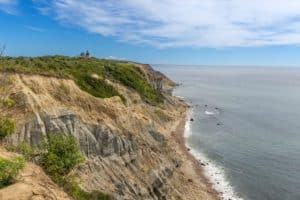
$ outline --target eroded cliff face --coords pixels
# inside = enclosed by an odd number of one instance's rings
[[[190,171],[193,167],[179,147],[174,138],[175,130],[181,121],[187,108],[185,104],[170,95],[170,91],[174,83],[161,74],[152,70],[149,66],[139,65],[150,83],[165,94],[165,102],[159,106],[152,106],[143,102],[137,93],[115,82],[110,83],[124,95],[127,100],[126,106],[119,97],[103,99],[94,97],[80,89],[72,80],[34,75],[14,74],[8,74],[14,77],[14,82],[9,95],[17,102],[14,107],[4,110],[0,115],[10,116],[17,121],[17,132],[11,136],[5,139],[4,143],[16,145],[24,141],[32,145],[38,145],[47,135],[56,133],[69,135],[73,135],[78,141],[82,152],[86,158],[85,162],[76,168],[74,172],[80,180],[80,186],[87,191],[97,190],[112,194],[115,199],[196,199],[213,199],[210,189],[204,184],[195,178],[196,174]],[[9,76],[2,73],[0,79]]]

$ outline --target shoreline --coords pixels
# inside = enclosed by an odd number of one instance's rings
[[[226,180],[226,176],[224,171],[223,171],[222,167],[218,166],[212,161],[206,157],[203,153],[199,152],[188,145],[186,139],[192,134],[189,129],[192,122],[190,120],[192,117],[193,110],[192,106],[184,102],[187,106],[187,108],[183,114],[176,128],[176,132],[175,137],[176,141],[179,145],[180,149],[186,157],[188,161],[192,163],[192,167],[197,177],[207,188],[208,193],[212,194],[214,200],[243,200],[243,198],[239,197],[234,190],[230,183]]]
[[[189,162],[190,165],[191,163],[192,169],[189,170],[193,170],[196,176],[197,177],[192,177],[196,180],[196,184],[198,180],[202,186],[206,193],[208,193],[210,197],[208,199],[220,200],[222,199],[219,192],[216,190],[211,182],[205,175],[203,166],[201,166],[201,164],[197,158],[193,155],[189,149],[186,144],[185,133],[186,127],[186,123],[188,123],[188,113],[191,108],[191,106],[185,103],[187,105],[187,109],[186,110],[182,115],[176,128],[175,129],[174,135],[176,142],[179,146],[179,150],[182,152],[185,157],[185,162]]]

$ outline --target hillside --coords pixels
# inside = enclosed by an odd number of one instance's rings
[[[153,70],[150,66],[131,62],[125,62],[92,58],[88,59],[59,56],[49,56],[45,57],[30,58],[22,57],[18,58],[6,57],[0,59],[0,80],[2,89],[0,95],[3,101],[1,107],[0,118],[9,118],[16,122],[16,128],[13,134],[2,139],[2,147],[16,147],[25,143],[36,150],[45,139],[48,144],[52,134],[69,136],[73,136],[77,141],[84,160],[73,168],[66,175],[72,174],[83,191],[91,193],[97,191],[107,194],[112,199],[215,199],[215,193],[207,185],[205,179],[194,170],[195,166],[180,143],[181,133],[187,105],[171,95],[171,90],[176,84],[162,74]],[[38,149],[38,153],[31,155],[28,161],[29,166],[38,167],[34,164],[40,164],[40,157]],[[8,187],[18,189],[18,182]],[[59,197],[47,197],[43,199],[64,199]],[[5,195],[6,188],[0,190],[0,194]],[[44,183],[44,188],[49,188],[48,183]],[[44,176],[41,171],[37,176]],[[8,100],[13,103],[7,104]]]

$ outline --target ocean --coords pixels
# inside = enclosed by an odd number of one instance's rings
[[[191,148],[192,154],[199,159],[204,167],[205,173],[216,189],[221,192],[224,199],[265,200],[300,200],[300,68],[285,67],[203,66],[156,65],[152,66],[181,85],[174,90],[174,95],[183,97],[192,107],[189,113],[185,134],[187,146]],[[191,117],[195,121],[190,121]]]

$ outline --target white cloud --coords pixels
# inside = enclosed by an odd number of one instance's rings
[[[24,26],[24,27],[29,30],[37,32],[44,32],[47,30],[39,27],[38,27],[27,25]]]
[[[0,0],[0,4],[9,4],[14,1],[10,0]]]
[[[180,47],[184,46],[195,47],[219,47],[250,46],[273,45],[296,45],[300,44],[300,0],[186,0],[184,1],[178,0],[74,0],[51,0],[42,8],[49,9],[55,15],[57,20],[79,26],[87,31],[100,34],[106,36],[112,36],[122,41],[133,43],[153,45],[159,47]]]
[[[16,10],[15,7],[17,4],[17,0],[0,0],[0,11],[7,12],[5,13],[12,14],[16,14]]]

